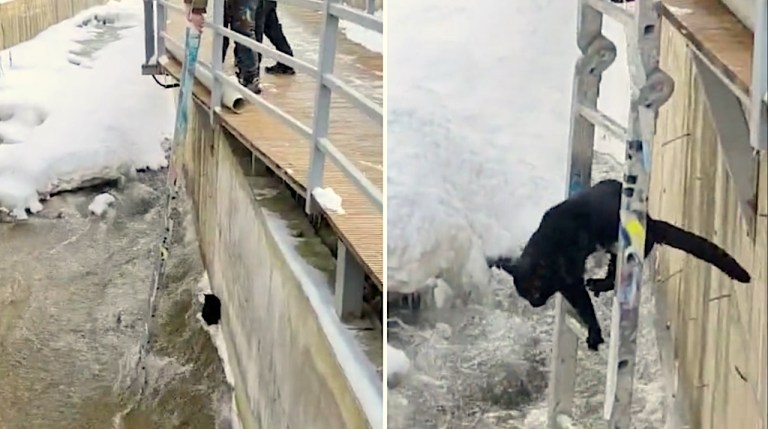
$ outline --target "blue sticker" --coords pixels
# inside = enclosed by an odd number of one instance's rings
[[[650,172],[651,164],[652,162],[651,151],[646,149],[650,149],[647,145],[650,143],[643,141],[642,152],[643,167],[646,172]]]
[[[583,188],[581,181],[579,178],[575,177],[573,178],[572,178],[569,184],[569,195],[574,195],[582,190]]]

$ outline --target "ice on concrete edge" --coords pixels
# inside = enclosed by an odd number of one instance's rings
[[[270,229],[281,252],[285,255],[289,266],[298,279],[307,298],[310,303],[338,361],[364,412],[372,429],[383,429],[383,401],[382,384],[375,367],[364,353],[360,345],[337,317],[332,296],[324,275],[306,262],[296,250],[296,239],[291,235],[288,227],[283,219],[267,210],[262,209]]]
[[[202,318],[201,312],[197,312],[196,318],[200,323],[204,330],[209,334],[214,345],[217,351],[224,370],[227,383],[234,389],[235,385],[235,379],[230,362],[227,346],[223,334],[221,324],[208,326]],[[213,294],[208,273],[205,269],[197,285],[198,302],[204,303],[204,294]],[[242,424],[239,418],[239,412],[237,407],[235,390],[232,391],[230,417],[233,425],[231,429],[242,429]]]
[[[340,20],[339,26],[342,31],[349,40],[358,44],[373,52],[379,53],[383,53],[383,35],[375,31],[368,29],[350,21]],[[382,9],[374,12],[373,16],[382,19],[383,15]]]
[[[115,202],[115,197],[108,193],[103,193],[96,196],[89,205],[88,208],[89,212],[90,212],[97,216],[101,216],[107,209],[111,204]]]
[[[328,211],[339,214],[346,214],[342,206],[342,199],[331,187],[323,188],[317,187],[313,189],[312,194],[316,201],[320,204],[322,208]]]

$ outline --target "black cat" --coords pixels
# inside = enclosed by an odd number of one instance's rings
[[[216,295],[212,294],[204,294],[204,303],[201,311],[203,319],[208,326],[219,324],[221,317],[221,303],[219,299]]]
[[[534,307],[542,307],[555,292],[559,292],[571,304],[588,327],[587,346],[594,351],[604,342],[587,287],[597,294],[614,289],[616,262],[615,247],[617,243],[620,219],[619,215],[622,187],[621,182],[614,180],[604,180],[549,209],[544,215],[538,228],[532,236],[518,259],[502,258],[488,261],[490,267],[497,267],[512,275],[518,293]],[[681,250],[718,268],[731,278],[742,283],[749,283],[751,278],[748,272],[727,252],[704,238],[663,221],[653,219],[647,215],[645,254],[649,253],[655,244],[665,244]],[[584,281],[585,262],[588,256],[599,250],[608,250],[612,259],[605,279],[591,279]]]

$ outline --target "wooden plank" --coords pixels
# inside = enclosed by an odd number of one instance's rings
[[[30,40],[49,27],[69,18],[87,8],[104,3],[100,0],[80,0],[73,9],[69,1],[45,0],[13,0],[0,4],[0,51]]]
[[[658,254],[659,277],[664,279],[683,269],[672,280],[658,287],[668,289],[666,302],[680,370],[678,381],[683,394],[688,397],[692,428],[711,429],[737,427],[765,429],[766,390],[768,382],[766,304],[766,256],[768,221],[766,210],[768,195],[766,176],[767,156],[761,153],[757,178],[758,212],[754,237],[748,234],[748,229],[740,217],[734,183],[726,166],[699,79],[692,66],[690,36],[665,20],[663,27],[664,40],[660,66],[676,80],[676,93],[661,111],[654,155],[652,214],[693,231],[723,247],[750,271],[754,280],[748,285],[734,283],[715,268],[688,256],[680,257],[682,252],[661,248]],[[667,144],[662,143],[689,132],[690,138]]]
[[[305,187],[309,166],[310,143],[296,134],[277,119],[255,106],[248,105],[239,115],[225,109],[221,114],[222,125],[248,147],[300,194],[306,195]],[[325,166],[323,186],[332,188],[341,197],[345,215],[323,212],[326,219],[377,286],[382,289],[383,269],[383,216],[341,171],[328,161]],[[334,96],[331,108],[331,123],[329,140],[353,162],[373,184],[382,189],[383,183],[382,164],[383,142],[383,129],[340,97]],[[307,125],[311,124],[317,82],[306,75],[284,76],[273,76],[262,73],[264,90],[261,96]],[[352,76],[357,83],[367,79],[373,82],[372,88],[358,85],[357,89],[375,100],[381,101],[381,56],[340,40],[338,53],[352,61],[337,61],[336,74],[343,76]],[[292,23],[300,22],[304,37],[308,28],[320,27],[317,14],[299,9],[290,9]],[[305,61],[316,56],[316,48],[304,40],[301,45],[294,46],[295,55]],[[182,40],[183,22],[172,13],[167,32],[176,40]],[[210,103],[210,92],[198,83],[194,90],[196,98],[207,107]],[[212,37],[205,37],[201,45],[200,58],[208,62],[211,57]],[[178,77],[182,65],[171,56],[164,66],[171,75]],[[224,70],[232,70],[233,52],[230,48]],[[291,32],[290,22],[284,22],[284,28],[290,40]],[[268,66],[272,61],[266,58],[262,61]],[[284,9],[281,5],[281,18]]]
[[[665,0],[659,3],[660,12],[687,40],[691,44],[733,84],[748,94],[751,84],[753,35],[724,4],[717,0]]]

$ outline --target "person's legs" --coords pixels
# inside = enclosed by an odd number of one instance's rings
[[[259,81],[259,64],[256,56],[251,49],[236,42],[235,43],[234,51],[235,57],[235,64],[237,71],[237,75],[242,85],[247,87],[257,94],[261,92]],[[233,31],[246,37],[253,38],[254,20],[256,5],[256,0],[230,0],[232,4],[232,18],[231,26]]]
[[[264,32],[266,36],[279,52],[283,53],[290,56],[293,56],[293,51],[282,29],[282,27],[277,14],[277,2],[270,0],[265,1],[269,5],[266,9],[265,26]]]
[[[223,17],[223,27],[228,28],[231,26],[231,19],[232,15],[230,7],[231,9],[232,0],[225,0],[224,4]],[[228,37],[224,36],[222,46],[222,63],[225,61],[230,41]]]
[[[266,0],[256,0],[256,10],[253,29],[254,29],[254,38],[258,43],[263,43],[264,32],[265,30],[265,26]],[[262,55],[260,52],[257,52],[256,55],[258,64],[261,65]]]
[[[277,13],[277,2],[268,0],[266,2],[269,6],[266,11],[264,32],[266,36],[278,51],[287,55],[293,56],[293,51],[282,29]],[[294,68],[278,62],[275,65],[265,68],[266,73],[280,74],[295,74]]]

